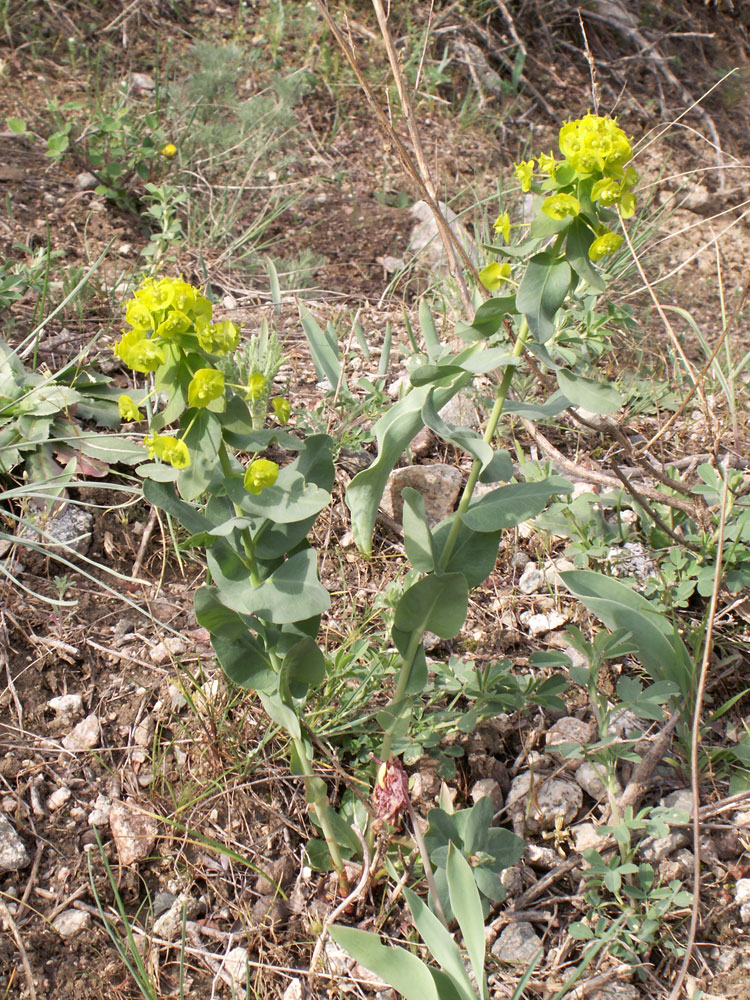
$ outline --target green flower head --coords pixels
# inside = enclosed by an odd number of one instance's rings
[[[624,131],[616,124],[615,120],[600,116],[588,114],[584,118],[566,123],[560,130],[559,139],[560,150],[580,177],[587,177],[593,174],[601,173],[611,176],[622,176],[624,164],[632,158],[632,148]]]
[[[282,397],[275,397],[272,401],[272,406],[275,414],[279,422],[283,425],[287,424],[291,415],[291,405],[289,401]]]
[[[552,152],[548,154],[543,153],[538,156],[538,166],[540,171],[553,177],[556,171],[557,163]]]
[[[559,193],[546,198],[542,205],[542,211],[554,220],[561,220],[569,216],[575,217],[580,213],[581,207],[580,202],[576,197],[571,194],[565,193]]]
[[[136,371],[146,374],[156,370],[161,365],[165,363],[165,354],[159,345],[150,339],[141,339],[130,348],[122,359],[128,367]]]
[[[187,468],[191,463],[188,449],[184,442],[172,436],[161,436],[153,433],[144,439],[144,443],[148,450],[149,459],[156,457],[178,469]]]
[[[501,264],[497,262],[492,262],[480,271],[478,276],[481,282],[486,289],[492,291],[498,288],[510,277],[511,271],[511,266],[508,262]]]
[[[129,396],[121,394],[118,399],[118,406],[120,417],[123,422],[139,422],[144,419],[142,413]]]
[[[503,237],[506,243],[510,243],[510,221],[508,212],[506,211],[497,217],[493,227],[496,234],[502,234]]]
[[[223,396],[225,389],[225,378],[223,373],[210,368],[197,370],[188,387],[188,405],[195,407],[206,407],[211,402]]]
[[[598,261],[604,256],[615,253],[623,243],[623,237],[610,231],[605,231],[594,240],[590,246],[588,252],[589,258],[593,261]]]
[[[514,171],[521,184],[522,191],[527,192],[530,190],[534,169],[535,160],[531,159],[526,161],[522,161],[515,166]]]
[[[279,471],[279,467],[277,463],[264,459],[257,459],[250,464],[245,472],[244,481],[244,488],[252,494],[257,495],[261,493],[264,488],[273,486],[277,479]]]
[[[254,402],[262,398],[267,390],[267,379],[262,373],[256,372],[252,372],[248,379],[248,384],[247,395],[250,400]]]

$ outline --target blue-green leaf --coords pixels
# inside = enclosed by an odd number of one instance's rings
[[[494,490],[482,497],[462,515],[463,522],[471,529],[482,532],[495,532],[518,524],[541,513],[551,496],[557,493],[568,493],[573,490],[570,482],[558,476],[553,476],[541,481],[511,484]]]
[[[432,534],[426,516],[424,498],[421,493],[410,487],[405,487],[402,491],[404,540],[408,558],[412,566],[421,572],[430,573],[435,567],[435,558]]]
[[[575,272],[598,292],[603,292],[605,288],[605,282],[601,273],[593,265],[588,255],[588,249],[596,236],[580,216],[575,218],[568,231],[566,247],[566,258]]]
[[[326,378],[334,391],[340,383],[342,391],[347,392],[346,380],[343,375],[338,351],[334,349],[311,313],[302,303],[297,303],[303,328],[310,348],[311,354],[319,379]]]
[[[420,898],[411,890],[405,889],[404,894],[416,928],[430,952],[455,985],[460,995],[468,1000],[476,1000],[476,996],[467,973],[460,950],[452,936],[438,918]]]
[[[615,412],[622,406],[622,399],[615,387],[608,383],[603,383],[574,373],[567,369],[559,369],[556,374],[559,387],[567,399],[574,405],[579,406],[595,414],[607,414]]]
[[[484,1000],[488,997],[486,978],[484,972],[485,946],[485,933],[483,911],[479,893],[471,869],[462,852],[452,843],[449,848],[446,870],[451,906],[460,927],[473,969],[476,981],[480,984],[480,997]]]
[[[331,937],[361,964],[389,984],[407,1000],[441,1000],[433,978],[427,966],[419,958],[402,948],[392,948],[384,946],[377,935],[356,929],[333,924],[330,930]]]
[[[555,316],[565,299],[571,282],[571,268],[565,259],[554,259],[548,251],[534,255],[529,262],[516,294],[516,306],[525,316],[532,332],[537,339],[544,342],[555,333]]]
[[[459,632],[465,621],[468,604],[468,588],[465,576],[461,573],[445,573],[425,577],[415,583],[403,594],[396,607],[394,627],[405,632],[430,630],[442,638],[451,638]]]
[[[434,404],[434,389],[430,389],[422,409],[422,417],[426,426],[430,428],[438,437],[456,447],[464,450],[481,462],[482,471],[488,466],[493,456],[493,449],[477,432],[468,428],[452,427],[445,423],[437,411]]]

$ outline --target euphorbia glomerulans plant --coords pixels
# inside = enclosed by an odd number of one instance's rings
[[[147,279],[126,304],[126,319],[130,326],[113,350],[130,369],[146,376],[147,387],[120,397],[122,420],[142,421],[140,406],[145,406],[150,432],[145,438],[151,461],[140,466],[146,498],[180,522],[190,535],[185,545],[205,547],[209,581],[194,594],[197,620],[209,631],[218,660],[232,681],[256,692],[267,714],[292,737],[292,770],[304,777],[307,798],[322,829],[334,867],[343,875],[341,852],[333,833],[325,783],[312,773],[312,744],[301,720],[308,692],[325,678],[325,658],[316,641],[321,615],[330,605],[329,595],[318,579],[316,555],[306,538],[318,514],[329,503],[334,477],[331,438],[320,433],[302,441],[278,425],[289,420],[290,405],[279,397],[270,400],[267,428],[256,429],[258,393],[265,392],[265,377],[252,372],[246,385],[229,384],[219,366],[220,357],[236,349],[240,331],[230,320],[213,321],[211,302],[197,289],[177,278]],[[276,461],[256,456],[273,444],[296,456],[281,469]],[[252,455],[243,465],[240,455]],[[162,432],[175,424],[173,433]]]
[[[572,485],[557,475],[525,482],[516,481],[510,454],[493,447],[501,415],[518,412],[530,420],[550,420],[574,404],[599,413],[614,412],[622,403],[614,386],[600,381],[574,317],[593,313],[606,278],[594,263],[618,251],[624,238],[612,228],[635,211],[632,189],[637,181],[629,139],[614,120],[590,114],[562,126],[558,137],[563,160],[546,153],[518,164],[515,170],[523,192],[534,193],[532,220],[514,225],[507,209],[498,216],[494,230],[503,241],[485,249],[495,257],[478,275],[487,290],[503,292],[479,306],[472,323],[459,323],[455,334],[468,344],[458,353],[439,343],[428,344],[425,361],[411,373],[412,390],[374,426],[379,449],[378,460],[353,480],[346,494],[358,547],[369,553],[377,508],[390,472],[414,436],[426,425],[442,440],[469,453],[473,461],[457,510],[434,527],[426,520],[423,498],[413,490],[403,490],[405,548],[412,566],[424,575],[406,589],[396,608],[391,638],[403,661],[391,705],[379,715],[385,733],[380,757],[386,762],[407,743],[414,697],[426,687],[428,670],[422,638],[427,629],[446,639],[455,636],[465,623],[470,589],[481,584],[493,569],[503,531],[541,513],[554,493],[568,493]],[[441,407],[480,374],[495,378],[495,399],[483,435],[467,428],[449,426],[440,415]],[[536,367],[555,374],[559,389],[546,400],[515,400],[509,393],[526,351],[534,355]],[[507,483],[475,497],[476,484]],[[523,230],[520,240],[511,242],[512,230]],[[539,701],[540,690],[528,694]]]

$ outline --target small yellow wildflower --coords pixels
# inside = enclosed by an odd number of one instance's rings
[[[557,163],[552,152],[548,154],[543,153],[538,156],[538,166],[540,171],[549,175],[554,176],[557,167]]]
[[[193,407],[204,408],[211,402],[223,396],[225,388],[225,378],[223,373],[210,368],[206,368],[196,371],[188,387],[188,404]]]
[[[580,212],[581,206],[579,200],[574,196],[570,194],[561,192],[546,198],[542,205],[542,210],[551,218],[555,220],[561,220],[569,216],[576,217]]]
[[[619,248],[623,242],[623,237],[610,231],[605,231],[594,240],[590,246],[588,252],[589,258],[593,261],[598,261],[604,256],[615,253]]]
[[[272,406],[275,414],[279,422],[283,425],[287,424],[291,415],[291,405],[289,401],[282,397],[275,397],[272,401]]]
[[[173,158],[177,153],[177,147],[173,143],[169,143],[162,147],[160,151],[162,156],[169,159]]]
[[[139,422],[144,419],[142,413],[129,396],[125,394],[121,394],[118,399],[118,406],[120,418],[124,422]]]
[[[526,161],[522,161],[516,165],[514,171],[521,184],[522,191],[527,192],[530,190],[534,169],[535,160],[531,159]]]
[[[492,262],[480,271],[478,276],[481,282],[486,289],[492,291],[497,289],[510,277],[511,271],[511,267],[510,263],[504,263]]]
[[[278,464],[272,461],[264,459],[257,459],[250,464],[245,472],[244,481],[244,488],[249,492],[255,495],[260,494],[264,488],[272,486],[276,482],[279,472],[279,468]]]
[[[569,122],[562,126],[559,135],[560,150],[579,176],[586,177],[598,172],[611,176],[622,176],[624,164],[632,158],[632,149],[625,133],[614,120],[605,117],[588,114],[581,119]]]
[[[150,460],[156,457],[178,469],[187,468],[191,463],[188,449],[184,442],[172,436],[161,436],[153,433],[144,438],[144,443],[147,448]]]
[[[254,372],[248,377],[247,395],[250,400],[254,402],[262,398],[266,391],[267,385],[266,377],[262,373]]]
[[[495,234],[502,234],[503,237],[506,243],[510,243],[510,221],[508,212],[506,211],[497,217],[493,226]]]

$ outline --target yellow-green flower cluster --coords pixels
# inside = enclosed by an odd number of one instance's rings
[[[597,173],[612,177],[622,177],[624,164],[632,158],[632,148],[624,131],[617,125],[615,120],[592,114],[588,114],[581,119],[569,122],[562,126],[559,136],[559,147],[568,162],[580,177],[587,177]]]
[[[276,482],[279,472],[279,468],[278,464],[270,460],[264,459],[257,459],[252,462],[246,470],[244,478],[244,488],[252,494],[257,495],[261,493],[264,488],[272,486]]]
[[[155,371],[166,362],[172,346],[190,350],[199,346],[206,352],[220,355],[235,350],[239,340],[239,329],[228,320],[212,323],[212,306],[208,299],[190,284],[181,279],[163,278],[159,280],[148,278],[126,304],[125,320],[133,328],[125,332],[113,350],[128,368],[143,373]]]
[[[144,442],[148,450],[149,459],[156,457],[178,469],[187,468],[191,463],[188,448],[184,442],[172,436],[152,434],[145,437]]]

